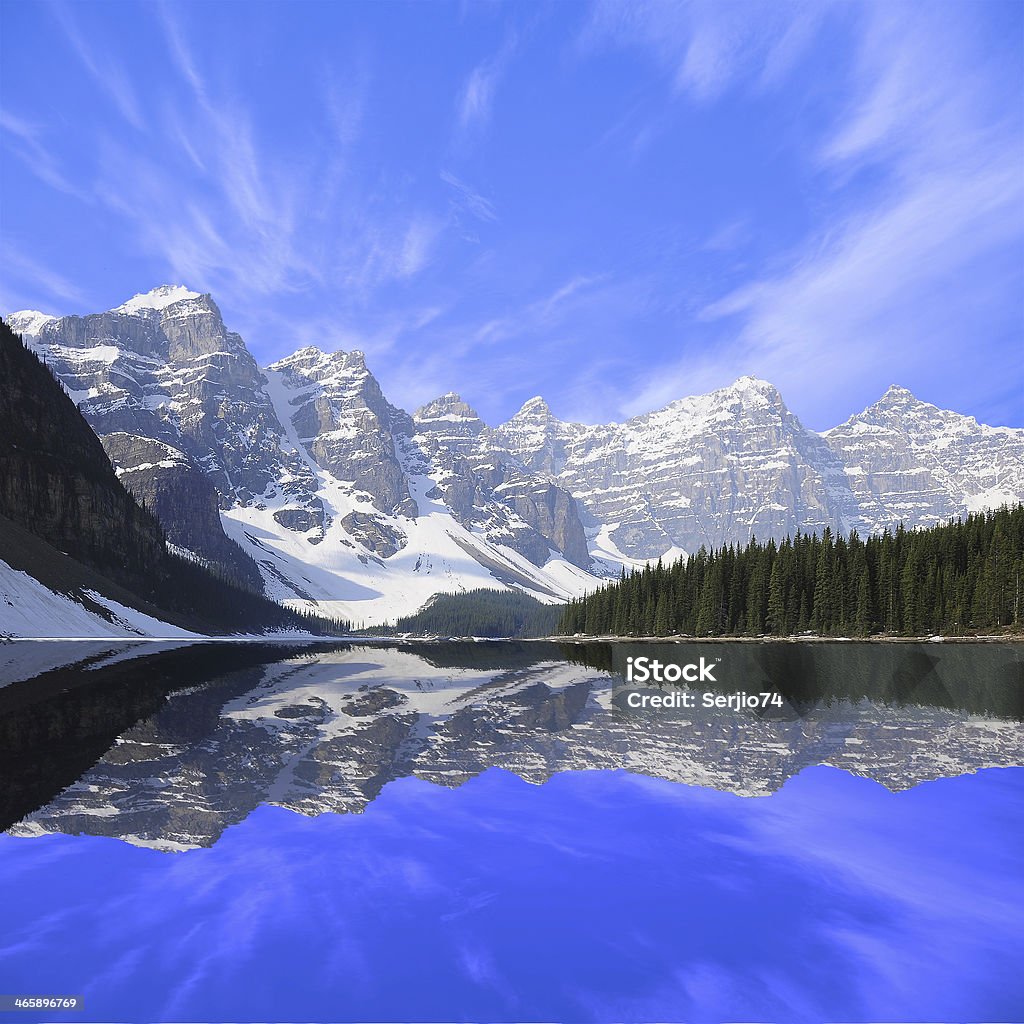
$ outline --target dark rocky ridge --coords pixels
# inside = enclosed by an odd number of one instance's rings
[[[258,592],[263,590],[262,578],[253,560],[233,541],[224,534],[219,513],[219,495],[211,480],[189,459],[176,449],[159,441],[122,432],[115,432],[102,437],[103,446],[122,482],[166,527],[169,542],[195,555],[207,566],[237,584]]]
[[[99,439],[57,379],[6,323],[0,323],[0,520],[0,549],[16,563],[32,547],[31,561],[61,574],[62,559],[70,578],[42,580],[46,586],[69,594],[95,612],[104,613],[84,591],[112,585],[125,591],[107,595],[146,613],[203,631],[236,631],[307,624],[304,618],[210,574],[203,567],[168,553],[161,525],[122,485]],[[27,533],[34,541],[27,546],[20,534]],[[21,568],[41,579],[30,564]]]
[[[159,564],[164,556],[164,538],[159,524],[152,514],[142,509],[119,482],[100,441],[46,367],[22,343],[19,337],[4,323],[0,325],[0,453],[0,514],[33,532],[58,549],[93,566],[111,578],[130,587],[139,583],[141,567]]]
[[[300,462],[291,463],[279,446],[281,427],[263,387],[264,379],[239,335],[227,331],[212,297],[205,295],[174,302],[162,309],[119,309],[82,317],[70,316],[45,322],[32,342],[68,389],[98,436],[118,435],[110,446],[128,488],[155,509],[172,543],[188,549],[238,583],[262,589],[262,576],[243,550],[226,538],[219,516],[211,516],[207,507],[211,483],[220,509],[247,502],[267,488],[282,464],[289,463],[296,481],[309,476]],[[157,440],[171,449],[154,461],[152,442]]]

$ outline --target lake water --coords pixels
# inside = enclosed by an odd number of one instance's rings
[[[1024,1014],[1024,675],[1020,646],[997,644],[315,644],[13,644],[0,648],[0,976],[0,994],[73,994],[85,998],[83,1013],[10,1014],[13,1021],[385,1020],[1021,1020]],[[715,666],[705,681],[657,687],[626,684],[630,657]],[[630,696],[686,692],[693,707],[633,709]],[[763,707],[738,707],[727,699],[738,692],[768,695]]]

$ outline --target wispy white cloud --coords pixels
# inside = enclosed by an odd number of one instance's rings
[[[1017,288],[1024,258],[1024,144],[1019,123],[1006,118],[982,56],[971,52],[968,34],[959,31],[955,17],[930,18],[902,5],[872,5],[860,9],[857,53],[841,113],[810,158],[835,189],[836,205],[825,209],[802,245],[704,309],[703,319],[717,331],[717,342],[698,353],[690,348],[625,400],[625,411],[639,414],[684,394],[725,384],[748,371],[776,382],[794,406],[821,427],[847,415],[850,394],[872,395],[881,383],[957,379],[949,368],[961,364],[965,379],[988,377],[989,388],[1007,371],[1021,380],[1021,359],[1012,357],[1001,369],[972,365],[971,341],[985,307],[1007,309],[1006,253],[1017,252]],[[872,186],[845,190],[855,172],[869,163],[876,168]]]
[[[706,238],[701,246],[703,250],[710,252],[727,252],[734,250],[747,241],[751,233],[751,226],[745,219],[735,218],[721,225]]]
[[[555,288],[506,315],[489,319],[473,330],[464,333],[466,337],[479,344],[490,346],[502,344],[516,338],[535,337],[549,333],[560,325],[568,325],[588,306],[606,301],[608,294],[603,287],[609,284],[606,278],[597,276],[577,275]]]
[[[9,109],[0,108],[0,129],[6,136],[9,149],[29,169],[32,174],[49,187],[83,200],[89,200],[90,196],[69,180],[50,151],[43,143],[45,132],[41,126],[17,117]]]
[[[417,215],[409,225],[394,264],[394,272],[397,277],[406,278],[416,275],[428,264],[433,246],[441,232],[443,225],[435,219]]]
[[[200,106],[207,109],[210,107],[205,80],[199,71],[191,50],[186,42],[184,33],[167,0],[161,0],[154,6],[162,26],[170,55],[183,79],[187,82]]]
[[[0,241],[0,263],[4,267],[5,286],[17,286],[18,296],[29,297],[31,306],[56,315],[61,315],[71,307],[77,312],[87,301],[87,297],[82,289],[62,275],[44,266],[5,238]],[[5,312],[13,311],[12,298],[5,294],[0,294],[0,308]]]
[[[441,180],[450,186],[455,192],[455,205],[458,210],[464,210],[480,221],[493,222],[498,219],[494,203],[462,181],[449,171],[443,169],[440,174]]]
[[[357,141],[365,120],[370,77],[365,59],[357,58],[354,70],[350,69],[350,79],[343,84],[339,82],[336,73],[329,69],[325,74],[324,90],[327,121],[332,130],[334,142],[345,150]]]
[[[494,91],[499,71],[492,62],[487,61],[474,68],[466,82],[459,100],[458,117],[460,127],[466,129],[473,125],[488,120],[490,116]]]
[[[122,117],[135,128],[141,130],[145,128],[145,122],[135,89],[123,68],[102,46],[96,39],[87,37],[79,25],[71,8],[63,3],[53,3],[49,8],[63,32],[73,52],[94,80],[113,102]]]
[[[297,154],[282,151],[276,140],[259,135],[257,117],[240,90],[231,91],[232,69],[223,66],[214,76],[192,44],[178,9],[163,4],[155,7],[167,52],[181,86],[152,113],[154,130],[169,146],[138,148],[114,129],[95,132],[88,157],[95,166],[92,196],[126,222],[136,235],[140,251],[164,266],[166,277],[215,293],[227,307],[241,308],[268,297],[330,288],[333,305],[369,305],[378,288],[413,279],[427,269],[447,224],[443,207],[439,214],[405,200],[400,189],[346,177],[346,158],[358,141],[364,120],[369,77],[364,64],[357,61],[350,78],[341,79],[333,69],[320,74],[321,123],[329,128],[323,145]],[[71,190],[42,149],[37,128],[6,116],[6,125],[37,174]]]
[[[751,0],[716,3],[705,0],[597,0],[580,37],[579,46],[586,52],[615,47],[633,47],[649,53],[668,75],[675,89],[702,100],[712,100],[740,80],[762,88],[778,83],[810,44],[827,7],[823,4],[800,2],[765,3]]]
[[[406,408],[414,408],[454,388],[492,424],[501,417],[494,410],[517,406],[530,397],[547,390],[546,384],[553,375],[560,379],[560,414],[594,421],[595,416],[611,418],[619,411],[623,380],[632,379],[637,367],[628,347],[604,356],[607,325],[620,323],[625,313],[644,306],[649,284],[641,280],[615,280],[608,275],[576,274],[520,303],[501,315],[474,322],[448,315],[431,320],[429,332],[435,343],[406,352],[402,346],[395,346],[394,359],[377,373],[388,396]]]
[[[496,90],[509,65],[518,45],[518,37],[511,33],[497,52],[474,67],[468,76],[460,92],[457,103],[456,119],[459,136],[464,139],[485,127],[491,119]]]

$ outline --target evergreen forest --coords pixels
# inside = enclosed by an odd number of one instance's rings
[[[558,628],[563,634],[656,636],[821,635],[867,636],[878,635],[970,634],[1021,630],[1024,625],[1024,505],[975,514],[934,527],[909,531],[901,527],[869,538],[836,536],[827,527],[820,536],[800,533],[779,543],[752,540],[744,547],[728,545],[710,552],[702,547],[694,556],[667,566],[660,563],[621,576],[619,582],[568,603]]]

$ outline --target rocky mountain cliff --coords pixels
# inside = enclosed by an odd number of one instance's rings
[[[283,457],[276,447],[278,427],[272,406],[262,389],[260,371],[238,335],[227,332],[213,299],[176,287],[163,287],[105,313],[57,318],[15,313],[7,322],[24,336],[62,381],[103,444],[130,491],[157,511],[170,541],[238,582],[260,588],[262,578],[250,558],[224,535],[217,512],[264,489]]]
[[[822,435],[842,463],[848,481],[869,529],[876,532],[901,521],[907,526],[931,525],[959,515],[1020,501],[1024,493],[1024,430],[980,425],[974,418],[941,409],[916,399],[907,389],[892,385],[877,403]]]
[[[763,539],[804,531],[819,531],[827,525],[844,532],[861,525],[858,505],[846,482],[842,465],[821,437],[805,429],[785,405],[777,389],[765,382],[748,377],[709,395],[681,399],[663,409],[619,424],[587,425],[559,421],[542,399],[532,399],[494,435],[531,470],[555,480],[576,496],[583,508],[593,555],[611,563],[644,561],[747,540],[753,532]]]
[[[224,571],[257,578],[274,599],[316,607],[331,615],[376,621],[413,611],[436,593],[489,585],[524,588],[547,600],[559,600],[595,585],[574,500],[553,483],[532,478],[507,452],[495,460],[469,460],[387,401],[359,352],[327,354],[309,346],[261,371],[238,335],[227,330],[212,297],[165,285],[102,314],[57,318],[30,311],[11,315],[9,321],[58,374],[105,445],[125,484],[159,515],[172,543]]]
[[[908,390],[893,386],[880,401],[846,423],[820,435],[804,427],[769,383],[747,376],[711,394],[678,400],[661,410],[619,424],[587,425],[559,421],[540,397],[527,402],[513,418],[495,430],[496,437],[532,471],[556,481],[576,496],[581,506],[593,556],[611,562],[639,562],[732,543],[745,544],[751,537],[780,539],[799,530],[874,533],[902,522],[909,528],[933,525],[950,517],[1024,498],[1024,430],[980,425],[973,419],[920,402]]]
[[[239,587],[173,551],[156,516],[127,491],[96,434],[54,375],[5,322],[0,327],[0,636],[148,635],[175,636],[306,626],[305,620],[252,590]],[[168,447],[160,441],[145,440],[154,458],[164,458]],[[167,458],[167,472],[177,471],[177,461]],[[128,435],[111,435],[119,445]],[[135,438],[133,451],[145,447]]]
[[[439,481],[446,502],[463,524],[502,537],[537,565],[543,565],[551,546],[561,551],[569,561],[585,569],[590,562],[585,535],[573,496],[567,490],[529,471],[510,452],[504,449],[472,408],[455,393],[449,393],[419,409],[414,415],[416,442],[444,468],[443,480]]]
[[[118,582],[130,586],[139,582],[144,567],[158,565],[163,556],[164,540],[156,518],[141,508],[120,484],[99,440],[47,370],[6,324],[0,323],[0,468],[0,515],[31,531],[57,549],[92,566]]]
[[[823,435],[804,427],[771,384],[748,376],[708,395],[685,398],[623,423],[589,425],[560,421],[541,397],[530,400],[510,421],[492,429],[455,393],[444,395],[410,415],[389,402],[359,351],[326,353],[309,346],[261,370],[238,335],[227,330],[213,299],[178,286],[164,286],[102,314],[56,318],[29,310],[8,317],[62,379],[115,462],[122,480],[158,514],[171,542],[229,573],[261,581],[270,597],[361,621],[378,622],[412,612],[434,594],[488,586],[520,588],[549,601],[576,595],[622,567],[714,547],[806,531],[874,532],[902,521],[908,527],[931,525],[950,516],[1024,498],[1024,430],[982,426],[970,418],[936,409],[894,386],[873,406]]]

